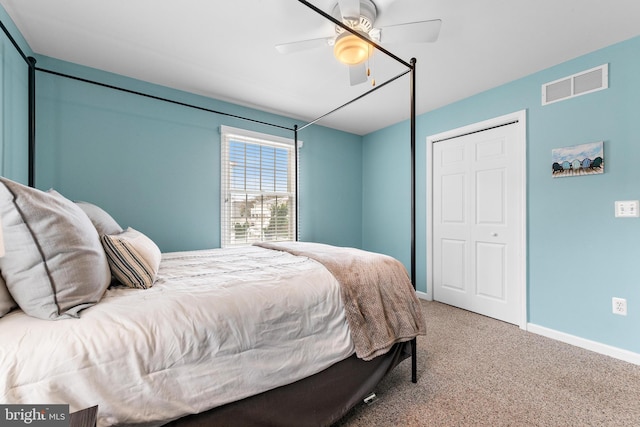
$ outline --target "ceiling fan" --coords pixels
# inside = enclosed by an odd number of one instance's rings
[[[375,27],[375,21],[378,13],[378,9],[372,0],[338,0],[332,11],[331,16],[357,32],[365,38],[373,42],[383,44],[403,42],[416,43],[435,42],[438,37],[442,21],[438,19],[403,23],[381,27]],[[353,86],[367,81],[369,73],[365,63],[376,49],[370,44],[336,24],[335,34],[326,37],[304,40],[276,45],[277,51],[284,54],[292,53],[324,46],[333,46],[335,57],[341,62],[349,66],[350,83]]]

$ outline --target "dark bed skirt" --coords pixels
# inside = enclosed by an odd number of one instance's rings
[[[311,426],[329,426],[339,420],[352,408],[373,392],[380,380],[403,360],[411,356],[410,342],[395,345],[387,354],[366,362],[353,356],[335,364],[321,372],[288,385],[215,408],[205,412],[181,418],[168,424],[173,427],[251,426],[290,426],[294,427]]]

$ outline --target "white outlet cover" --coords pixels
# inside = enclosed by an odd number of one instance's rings
[[[620,218],[624,217],[628,218],[633,217],[640,217],[640,202],[637,200],[630,201],[615,201],[615,216]]]
[[[612,310],[614,314],[622,315],[626,316],[627,314],[627,303],[626,299],[613,297],[612,300]]]

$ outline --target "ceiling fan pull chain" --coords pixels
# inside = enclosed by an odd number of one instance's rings
[[[371,68],[375,67],[375,52],[372,52],[371,57],[370,55],[371,61]],[[375,86],[375,78],[371,77],[371,81],[372,87]],[[368,70],[368,74],[369,76],[371,75],[370,70]],[[370,48],[371,48],[370,44],[369,47]]]

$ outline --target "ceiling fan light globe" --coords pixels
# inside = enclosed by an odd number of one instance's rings
[[[350,65],[354,65],[362,63],[368,59],[371,54],[372,50],[368,43],[351,33],[345,32],[336,39],[334,46],[334,56],[342,63]]]

